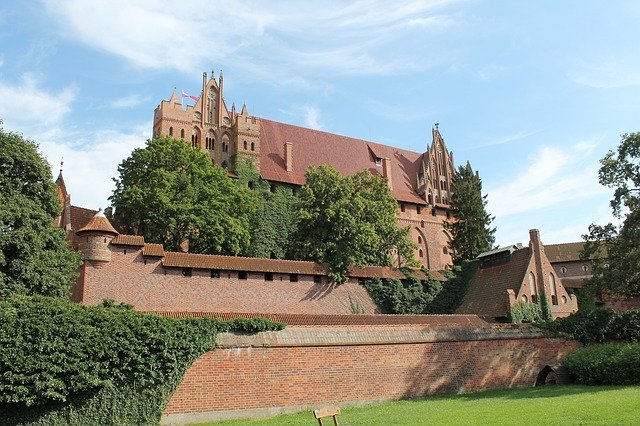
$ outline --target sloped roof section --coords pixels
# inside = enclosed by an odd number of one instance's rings
[[[120,234],[110,242],[113,244],[118,245],[141,246],[145,246],[144,237],[142,236],[134,235]]]
[[[382,168],[376,165],[375,158],[390,158],[393,195],[399,200],[421,204],[426,204],[423,198],[415,192],[414,187],[422,159],[422,154],[349,137],[277,122],[261,118],[260,143],[260,165],[262,178],[270,180],[302,186],[305,182],[304,172],[310,167],[315,167],[328,163],[344,176],[352,175],[362,170],[367,170],[375,175],[381,175]],[[284,146],[286,142],[292,142],[292,172],[286,172]]]
[[[175,318],[200,317],[208,317],[219,318],[223,320],[229,320],[237,318],[246,318],[265,317],[277,322],[281,322],[293,326],[319,326],[330,325],[334,326],[365,325],[428,325],[442,327],[463,327],[467,326],[486,327],[488,323],[475,315],[397,315],[381,314],[359,315],[322,315],[300,314],[271,314],[237,313],[199,312],[188,312],[156,311],[148,313]]]
[[[204,269],[237,270],[241,271],[256,272],[289,273],[311,275],[322,275],[326,274],[326,266],[318,263],[303,261],[241,257],[213,255],[173,252],[165,252],[165,256],[163,261],[163,265],[169,267],[186,267]]]
[[[70,210],[71,222],[72,230],[78,230],[84,228],[91,220],[97,212],[96,210],[88,209],[71,205]]]
[[[461,305],[455,313],[462,314],[474,314],[484,317],[498,318],[507,316],[509,310],[507,290],[512,289],[517,294],[524,279],[531,259],[531,251],[529,247],[513,251],[511,261],[493,266],[482,268],[477,268]]]
[[[165,251],[164,253],[163,245],[161,244],[149,243],[144,243],[144,246],[142,252],[143,256],[144,256],[164,257]]]
[[[545,245],[544,247],[546,255],[551,263],[559,262],[580,261],[580,254],[585,245],[585,242],[571,242],[569,243],[565,243]]]

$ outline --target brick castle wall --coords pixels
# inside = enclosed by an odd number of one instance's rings
[[[330,284],[324,276],[321,283],[315,283],[311,275],[298,275],[298,282],[291,282],[289,274],[273,274],[273,281],[266,281],[263,273],[247,273],[247,279],[238,279],[238,271],[220,271],[220,278],[212,278],[210,269],[193,269],[190,276],[183,276],[181,268],[163,266],[159,258],[142,256],[140,247],[111,245],[111,262],[86,261],[86,265],[81,268],[81,275],[72,292],[74,300],[89,304],[99,304],[105,299],[131,304],[138,310],[147,311],[217,312],[281,313],[300,314],[352,314],[352,307],[360,307],[367,314],[377,313],[378,309],[364,288],[353,278],[341,285]]]
[[[203,354],[189,369],[165,409],[162,423],[179,423],[238,417],[262,416],[317,407],[327,404],[350,405],[359,403],[413,398],[442,393],[468,392],[494,388],[533,386],[537,375],[545,365],[557,365],[562,357],[579,346],[577,342],[545,337],[538,332],[509,328],[467,329],[422,327],[352,327],[290,327],[280,332],[269,332],[250,337],[223,335],[220,340],[222,348]]]

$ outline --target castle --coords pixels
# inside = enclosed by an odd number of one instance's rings
[[[409,238],[416,244],[415,257],[423,267],[433,271],[446,269],[452,262],[450,248],[451,235],[444,225],[450,214],[451,183],[454,172],[453,153],[448,150],[436,124],[432,130],[432,142],[422,154],[389,146],[274,121],[249,115],[248,108],[244,104],[239,113],[234,106],[229,110],[223,96],[223,76],[209,78],[204,72],[200,97],[193,97],[196,105],[183,107],[181,99],[174,90],[169,100],[163,100],[154,111],[153,136],[169,136],[184,140],[209,155],[214,163],[226,168],[233,174],[236,161],[241,157],[251,159],[263,178],[275,185],[302,186],[305,182],[305,171],[310,167],[328,164],[344,175],[350,175],[362,170],[367,170],[386,179],[393,195],[398,202],[397,225],[410,228]]]

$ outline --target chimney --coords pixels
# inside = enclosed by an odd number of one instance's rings
[[[284,146],[284,157],[286,170],[287,172],[291,172],[293,171],[292,162],[293,164],[292,153],[292,142],[286,142]]]
[[[382,175],[387,181],[388,185],[390,189],[393,189],[391,170],[391,163],[389,158],[383,158],[382,161]]]

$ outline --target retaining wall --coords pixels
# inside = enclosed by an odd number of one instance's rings
[[[291,326],[280,332],[265,332],[254,335],[222,334],[219,339],[220,348],[203,355],[191,366],[165,409],[162,422],[167,425],[201,421],[266,416],[333,404],[341,406],[418,397],[442,393],[459,393],[495,388],[534,386],[537,375],[545,365],[556,365],[562,357],[579,346],[577,342],[547,337],[534,328],[496,325],[483,327],[456,326],[436,327],[425,325],[404,325],[400,326]]]

